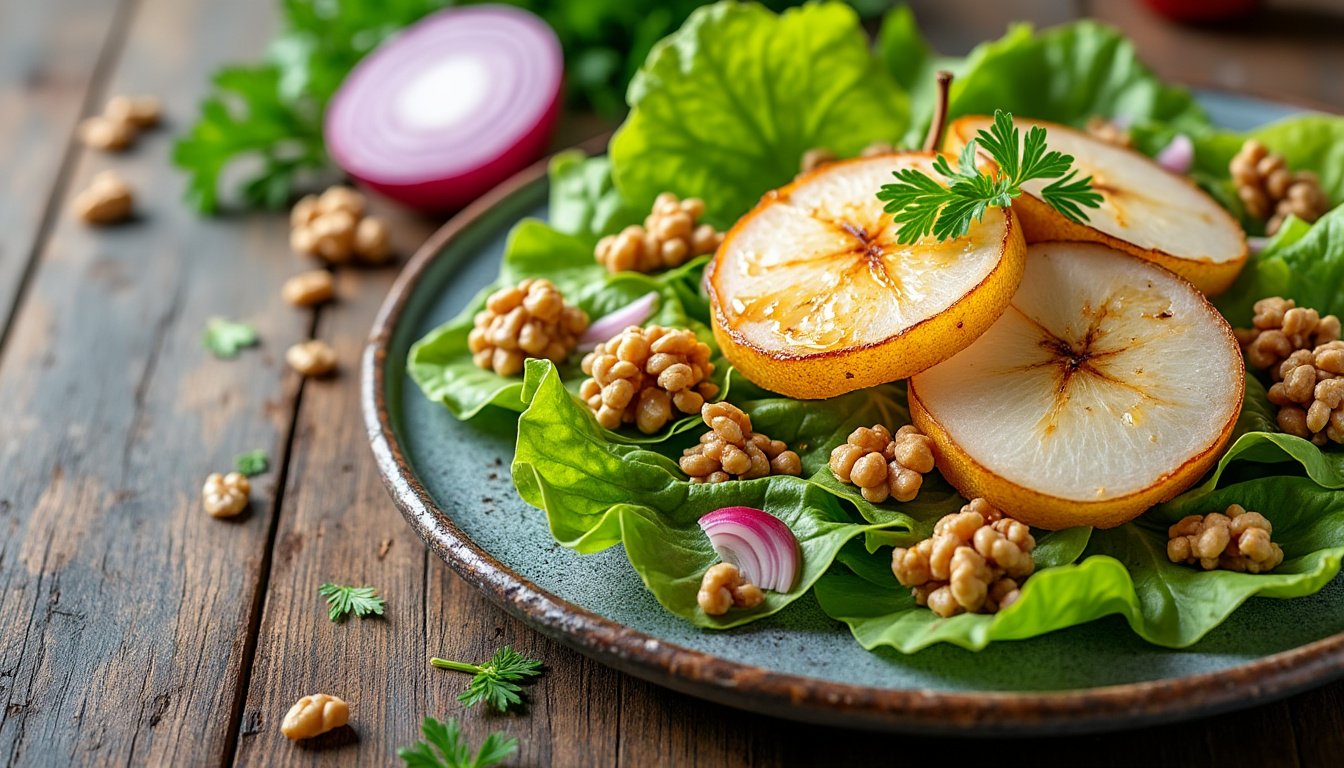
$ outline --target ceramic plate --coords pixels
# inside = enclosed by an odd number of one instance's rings
[[[644,587],[620,547],[582,557],[553,543],[543,514],[519,500],[509,475],[516,415],[493,409],[466,424],[455,420],[443,406],[425,399],[405,373],[406,352],[414,341],[450,318],[495,277],[509,228],[526,216],[546,218],[547,183],[542,165],[513,179],[452,220],[423,246],[401,275],[378,316],[363,362],[364,412],[379,469],[405,517],[432,550],[470,582],[534,629],[614,667],[683,692],[747,709],[803,720],[872,728],[975,733],[1092,731],[1134,726],[1247,706],[1344,676],[1344,582],[1338,579],[1314,596],[1293,600],[1253,599],[1197,645],[1179,651],[1146,644],[1117,616],[1031,640],[995,643],[979,653],[942,645],[911,655],[863,650],[842,625],[825,616],[809,593],[779,614],[733,631],[703,631],[664,611]],[[1228,128],[1246,129],[1293,112],[1288,107],[1208,92],[1200,97],[1214,119]]]

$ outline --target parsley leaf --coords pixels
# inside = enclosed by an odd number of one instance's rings
[[[883,207],[900,227],[896,239],[903,244],[912,244],[931,233],[939,242],[964,236],[973,221],[980,221],[989,207],[1006,207],[1022,193],[1021,184],[1036,179],[1056,179],[1042,190],[1041,197],[1070,221],[1083,224],[1087,218],[1082,208],[1098,208],[1103,198],[1091,188],[1092,177],[1077,179],[1072,156],[1046,148],[1046,129],[1033,125],[1023,137],[1009,113],[997,109],[990,130],[982,130],[962,149],[955,171],[943,155],[936,156],[933,169],[947,181],[945,185],[917,169],[905,168],[894,172],[895,182],[882,186],[876,196],[887,204]],[[982,172],[976,166],[977,149],[983,149],[998,166],[997,172]]]
[[[474,677],[466,689],[457,697],[465,706],[472,706],[483,701],[493,706],[499,711],[506,711],[509,706],[521,703],[519,693],[522,689],[515,682],[539,675],[542,664],[541,660],[529,659],[515,651],[508,645],[497,651],[489,661],[479,665],[447,660],[435,657],[431,659],[431,665],[440,668],[472,673]]]
[[[326,599],[329,607],[329,619],[334,622],[340,622],[351,612],[362,618],[370,614],[383,615],[386,604],[384,598],[378,596],[375,588],[370,586],[355,587],[324,583],[319,588],[320,595]]]
[[[518,740],[501,732],[492,732],[486,737],[479,750],[473,755],[464,739],[457,721],[451,718],[443,723],[432,717],[426,717],[421,728],[423,739],[410,746],[399,748],[397,754],[409,768],[489,768],[502,762],[518,749]]]
[[[261,448],[239,454],[234,458],[237,471],[247,477],[255,476],[266,472],[269,466],[269,459],[265,450]]]
[[[259,338],[254,328],[244,323],[234,322],[221,317],[214,317],[209,320],[203,337],[203,345],[218,358],[225,359],[235,358],[241,349],[253,346],[259,342]]]

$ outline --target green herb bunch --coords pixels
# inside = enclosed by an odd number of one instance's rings
[[[1041,191],[1041,197],[1070,221],[1083,224],[1087,219],[1081,208],[1098,208],[1103,198],[1092,189],[1092,177],[1077,179],[1072,156],[1046,148],[1046,129],[1033,125],[1023,138],[1010,113],[997,109],[991,130],[981,130],[962,150],[955,171],[941,153],[934,161],[933,167],[947,182],[942,183],[916,168],[904,168],[893,173],[897,182],[883,185],[877,195],[900,228],[897,236],[898,242],[910,244],[931,233],[939,242],[966,235],[972,221],[980,221],[989,207],[1006,207],[1022,192],[1022,184],[1035,179],[1055,179]],[[978,151],[981,147],[998,165],[997,171],[981,170],[977,164]]]
[[[541,660],[529,659],[508,646],[497,651],[490,660],[479,665],[448,660],[436,657],[431,659],[431,664],[438,668],[472,673],[474,676],[467,688],[457,698],[467,707],[484,701],[493,706],[499,711],[506,711],[509,706],[521,703],[519,693],[522,689],[516,682],[539,675],[542,664]]]
[[[410,746],[398,749],[397,754],[409,768],[490,768],[501,763],[518,750],[518,740],[498,731],[488,734],[478,750],[473,754],[462,733],[457,721],[451,718],[444,723],[432,717],[426,717],[421,728],[423,738]]]

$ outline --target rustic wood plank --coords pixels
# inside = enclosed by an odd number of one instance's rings
[[[1286,702],[1297,737],[1296,748],[1301,765],[1307,768],[1323,768],[1337,764],[1344,753],[1344,682],[1337,682],[1331,685],[1293,697]]]
[[[1336,74],[1344,69],[1344,8],[1336,0],[1310,0],[1286,6],[1271,3],[1249,19],[1205,27],[1173,24],[1141,4],[1091,1],[1091,10],[1096,17],[1117,26],[1134,40],[1144,60],[1162,76],[1197,86],[1254,94],[1266,98],[1298,102],[1344,112],[1344,80]]]
[[[180,204],[182,178],[167,162],[170,136],[163,130],[143,137],[135,153],[125,157],[81,154],[73,171],[71,191],[81,188],[96,171],[115,166],[138,191],[139,221],[97,232],[72,220],[67,193],[0,362],[0,452],[0,683],[0,763],[198,765],[217,762],[223,751],[270,533],[274,475],[255,478],[252,513],[230,523],[211,519],[200,509],[199,488],[207,472],[229,468],[237,452],[262,446],[278,459],[291,418],[294,384],[281,376],[277,352],[305,333],[309,320],[274,301],[272,289],[289,271],[273,250],[286,239],[285,223],[274,217],[232,221],[199,219]],[[161,95],[171,120],[181,126],[193,113],[209,72],[219,61],[260,50],[275,6],[268,0],[228,2],[145,0],[139,4],[108,89]],[[214,360],[200,346],[201,329],[212,314],[251,321],[262,334],[264,345],[231,362]]]
[[[98,93],[101,67],[119,52],[131,3],[127,0],[54,0],[40,3],[6,0],[0,3],[0,196],[5,202],[0,207],[0,346],[26,275],[50,221],[44,215],[63,189],[74,150],[70,140],[78,119]]]

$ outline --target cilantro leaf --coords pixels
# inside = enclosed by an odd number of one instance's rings
[[[384,598],[378,596],[375,588],[370,586],[355,587],[324,583],[319,588],[320,595],[326,599],[329,607],[329,619],[334,622],[342,621],[348,614],[352,613],[361,618],[371,614],[383,615],[386,604]]]
[[[910,245],[931,233],[939,242],[964,236],[973,221],[980,221],[989,207],[1006,207],[1022,192],[1022,184],[1035,179],[1055,179],[1041,191],[1041,198],[1071,221],[1082,224],[1088,219],[1082,208],[1098,208],[1103,198],[1092,188],[1091,177],[1078,179],[1072,156],[1047,148],[1045,129],[1039,126],[1029,128],[1024,138],[1007,111],[996,110],[993,123],[988,130],[982,130],[962,149],[955,171],[943,155],[938,155],[933,162],[934,171],[946,180],[943,184],[918,169],[905,168],[892,173],[897,181],[882,186],[876,195],[899,228],[897,242]],[[975,162],[977,149],[983,149],[997,164],[997,172],[980,171]]]
[[[490,733],[473,756],[456,719],[450,718],[444,723],[432,717],[426,717],[421,728],[423,739],[410,746],[399,748],[397,754],[409,768],[490,768],[504,761],[518,749],[518,740],[498,731]]]
[[[542,664],[540,660],[530,659],[515,651],[508,645],[497,651],[490,660],[479,665],[436,658],[431,658],[431,665],[438,668],[473,673],[473,678],[466,689],[458,696],[458,700],[468,707],[484,701],[503,713],[509,706],[521,703],[519,681],[539,675]]]
[[[244,323],[234,322],[221,317],[214,317],[209,320],[202,340],[205,347],[218,358],[225,359],[235,358],[241,349],[253,346],[259,342],[259,338],[254,328]]]
[[[266,472],[269,466],[269,459],[265,449],[256,449],[235,456],[235,463],[237,471],[245,476],[250,477]]]

